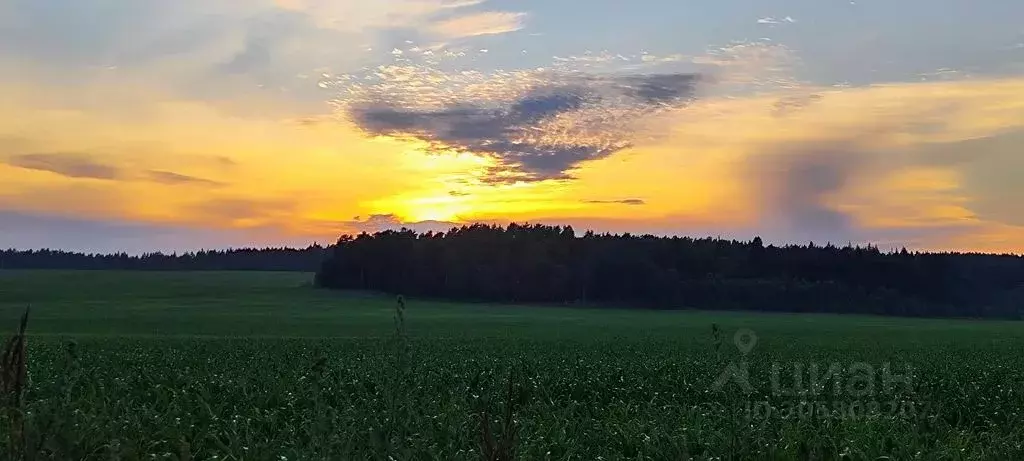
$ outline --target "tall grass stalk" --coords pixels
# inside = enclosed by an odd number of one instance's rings
[[[2,398],[2,409],[5,420],[8,426],[8,460],[21,460],[26,458],[26,448],[25,419],[23,401],[27,377],[27,339],[25,335],[29,313],[28,307],[21,318],[17,333],[6,341],[3,350],[3,354],[0,360],[0,398]]]

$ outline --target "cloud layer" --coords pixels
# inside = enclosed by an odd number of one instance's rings
[[[442,37],[449,38],[459,38],[502,34],[517,31],[525,26],[526,13],[502,12],[482,12],[473,14],[447,19],[432,25],[431,30]]]
[[[20,168],[48,172],[71,178],[85,178],[107,180],[119,179],[121,175],[120,171],[115,167],[96,162],[79,156],[59,153],[36,153],[30,154],[15,155],[5,162],[9,165]]]
[[[517,93],[493,99],[471,100],[442,101],[436,108],[420,108],[387,101],[393,93],[351,102],[344,108],[349,116],[359,127],[374,135],[415,138],[429,143],[437,150],[466,151],[496,159],[498,164],[487,181],[494,183],[570,178],[570,170],[584,161],[602,158],[632,145],[633,139],[629,125],[657,111],[681,107],[693,99],[699,75],[681,73],[669,74],[598,76],[590,75],[565,75],[537,72],[524,78],[531,82]],[[482,77],[481,86],[493,85],[505,76]]]
[[[87,179],[109,181],[121,181],[140,180],[174,186],[183,185],[191,185],[209,187],[217,187],[225,185],[216,181],[164,170],[149,170],[138,172],[134,172],[115,165],[97,161],[87,154],[63,153],[31,153],[14,155],[4,159],[0,159],[1,163],[17,168],[50,173],[71,179]]]
[[[80,241],[99,242],[106,230],[144,222],[130,232],[141,247],[147,234],[195,235],[185,226],[228,231],[236,242],[278,243],[288,238],[333,240],[340,233],[405,226],[444,227],[457,222],[541,221],[607,230],[749,237],[760,233],[768,241],[855,241],[932,248],[1024,250],[1019,179],[1024,113],[1024,71],[1019,34],[1005,33],[1020,7],[1012,2],[991,5],[887,22],[869,33],[854,12],[883,5],[808,8],[768,4],[755,16],[728,8],[708,10],[721,29],[681,28],[670,13],[674,2],[655,10],[604,2],[533,2],[525,15],[516,3],[479,0],[252,0],[210,1],[0,0],[0,201],[0,209],[18,213],[20,241],[36,245],[44,234],[71,246],[76,234],[30,230],[64,226],[96,234]],[[984,33],[948,27],[947,19],[985,24]],[[761,37],[752,41],[728,41],[730,37]],[[947,53],[927,53],[939,43]]]
[[[632,198],[628,199],[606,200],[584,200],[583,203],[598,204],[618,204],[636,206],[643,205],[647,202],[641,199]]]
[[[410,29],[433,35],[441,40],[508,33],[523,28],[526,14],[521,12],[499,11],[467,11],[486,2],[486,0],[380,0],[372,2],[339,1],[335,0],[275,0],[277,5],[282,8],[307,14],[313,18],[319,27],[351,32],[363,32],[369,29]]]

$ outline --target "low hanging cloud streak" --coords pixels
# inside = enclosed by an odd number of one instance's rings
[[[485,182],[500,183],[571,178],[569,171],[582,162],[602,158],[632,145],[635,140],[627,126],[643,117],[657,111],[685,106],[693,97],[701,76],[687,73],[603,76],[571,75],[539,75],[531,77],[537,81],[513,97],[502,100],[447,100],[438,107],[419,108],[387,101],[383,98],[371,98],[346,107],[349,118],[369,134],[413,138],[428,142],[436,150],[466,151],[495,158],[498,165],[490,170]]]
[[[171,186],[184,185],[192,185],[212,187],[221,187],[223,183],[211,180],[169,171],[159,170],[148,170],[137,175],[116,166],[100,162],[82,154],[64,153],[54,152],[52,153],[33,153],[16,155],[0,162],[16,168],[46,172],[72,179],[86,179],[106,181],[142,180]]]
[[[634,206],[644,205],[647,203],[641,199],[629,198],[631,199],[605,200],[584,200],[583,203],[596,204],[618,204]]]
[[[169,185],[197,185],[215,187],[220,187],[225,184],[216,181],[168,171],[156,170],[151,170],[146,172],[146,178],[154,182]]]
[[[105,180],[116,180],[122,176],[120,170],[116,167],[96,162],[86,158],[64,153],[34,153],[13,156],[5,162],[11,166],[30,170],[43,171],[52,173],[71,178],[81,178]]]

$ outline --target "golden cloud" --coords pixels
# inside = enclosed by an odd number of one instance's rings
[[[526,13],[492,11],[461,16],[437,22],[430,27],[432,31],[446,38],[459,38],[488,35],[502,34],[517,31],[523,28],[526,17]]]

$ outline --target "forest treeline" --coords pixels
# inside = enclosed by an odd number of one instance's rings
[[[316,276],[316,284],[326,288],[369,290],[424,297],[510,303],[564,303],[662,309],[688,308],[801,312],[832,312],[911,316],[1019,319],[1024,308],[1024,258],[1014,255],[881,251],[876,247],[814,245],[765,246],[759,237],[747,242],[707,238],[663,237],[648,235],[576,234],[571,227],[511,224],[505,227],[477,224],[439,233],[419,233],[406,229],[342,236],[323,262]]]
[[[139,255],[117,254],[95,254],[46,249],[38,250],[0,250],[0,269],[77,269],[100,270],[243,270],[315,272],[328,252],[327,248],[315,244],[305,248],[245,248],[174,253],[153,252]]]

